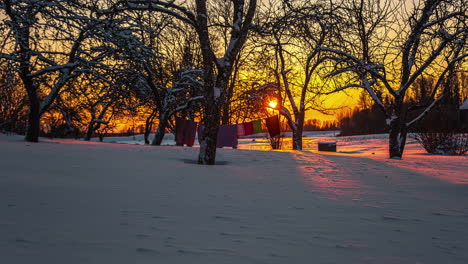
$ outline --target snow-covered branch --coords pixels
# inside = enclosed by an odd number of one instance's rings
[[[369,82],[367,76],[366,78],[365,73],[369,73],[373,77],[379,79],[385,87],[390,94],[397,96],[398,92],[393,89],[384,74],[383,74],[378,71],[384,71],[385,67],[380,64],[373,64],[366,63],[362,60],[344,51],[332,48],[320,46],[317,49],[327,52],[338,54],[342,56],[355,63],[356,64],[347,63],[351,65],[350,66],[342,68],[335,70],[331,73],[332,76],[341,73],[352,71],[359,75],[361,80],[366,80],[369,85],[364,88],[371,94],[373,93],[371,86],[375,84],[375,81],[373,80]]]
[[[398,91],[398,93],[404,93],[417,78],[436,60],[441,54],[448,44],[452,43],[456,38],[458,36],[462,34],[467,34],[468,31],[467,28],[461,28],[454,33],[448,36],[439,44],[437,48],[432,51],[430,56],[424,60],[421,66],[416,69],[409,77],[406,82],[402,84],[402,85]],[[454,62],[461,60],[461,58],[457,58]],[[462,55],[463,58],[466,54]]]
[[[197,101],[202,101],[200,100],[204,99],[204,96],[197,96],[187,99],[187,100],[183,105],[177,106],[174,110],[170,111],[169,116],[171,116],[178,112],[179,112],[188,108],[190,105],[191,104]]]
[[[427,107],[426,107],[424,111],[412,120],[411,121],[406,123],[406,126],[409,127],[410,127],[415,123],[421,119],[429,113],[443,98],[444,96],[444,94],[442,94]]]
[[[172,1],[146,0],[121,0],[123,1],[118,1],[115,5],[108,9],[99,10],[98,13],[104,15],[113,14],[123,12],[128,10],[143,11],[154,11],[167,14],[188,24],[193,26],[197,26],[197,21],[194,14],[186,8]]]
[[[80,63],[75,62],[73,63],[69,63],[60,65],[56,65],[43,68],[35,72],[29,74],[28,76],[34,78],[42,75],[48,73],[53,72],[62,71],[65,69],[69,69],[77,66]]]

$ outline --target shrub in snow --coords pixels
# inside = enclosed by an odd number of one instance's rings
[[[424,148],[428,153],[435,154],[440,154],[463,155],[468,152],[468,134],[464,133],[446,132],[422,132],[416,134],[415,138]]]

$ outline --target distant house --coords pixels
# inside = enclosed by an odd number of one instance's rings
[[[462,127],[467,127],[468,125],[468,99],[466,99],[462,105],[461,105],[459,109],[460,109],[460,121],[462,125]]]

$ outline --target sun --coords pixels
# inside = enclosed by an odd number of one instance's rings
[[[269,107],[275,109],[277,106],[277,101],[270,101],[268,105]]]

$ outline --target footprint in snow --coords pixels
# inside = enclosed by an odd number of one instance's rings
[[[382,215],[382,219],[388,221],[399,221],[403,220],[402,218],[395,216],[388,215],[384,215],[383,217]]]
[[[178,254],[185,255],[200,255],[204,254],[202,252],[186,249],[179,249],[176,251]]]
[[[136,252],[141,253],[139,254],[150,255],[154,255],[159,253],[156,250],[147,248],[139,247],[140,248],[136,248]]]

